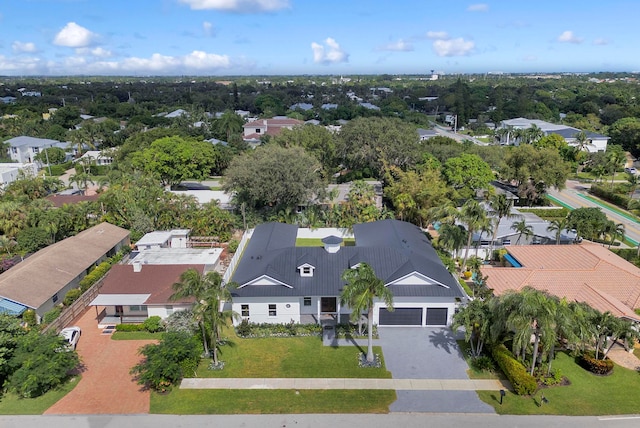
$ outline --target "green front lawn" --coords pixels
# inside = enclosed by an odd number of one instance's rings
[[[21,398],[16,394],[8,392],[0,396],[0,415],[41,415],[50,407],[72,390],[76,386],[80,380],[80,376],[76,376],[60,388],[48,392],[39,397],[33,398]]]
[[[611,376],[597,376],[583,369],[575,363],[574,358],[565,353],[559,353],[552,365],[555,370],[560,369],[562,374],[570,380],[571,385],[541,389],[532,397],[517,396],[510,392],[504,397],[503,405],[499,404],[500,397],[498,391],[479,391],[478,395],[485,402],[493,406],[498,414],[547,414],[576,416],[585,415],[640,414],[640,401],[637,393],[640,389],[640,373],[617,366]],[[547,398],[548,402],[541,405],[541,393]]]
[[[396,393],[392,390],[237,390],[185,390],[175,389],[165,395],[152,392],[150,403],[150,413],[163,414],[290,414],[313,413],[388,413],[388,408],[396,399]]]
[[[125,331],[115,331],[111,336],[111,340],[159,340],[162,338],[163,332],[152,333],[145,331],[123,332]]]
[[[321,238],[297,238],[295,245],[299,247],[320,247],[324,246]],[[355,238],[344,238],[342,246],[355,246]]]
[[[269,377],[275,378],[391,378],[391,373],[384,368],[359,368],[357,361],[360,350],[352,346],[335,348],[323,346],[320,337],[264,338],[241,339],[233,335],[230,339],[232,344],[221,346],[220,359],[226,362],[222,371],[208,370],[209,360],[202,360],[196,377],[253,378]],[[380,347],[374,347],[374,352],[382,357],[382,353]],[[363,351],[367,352],[364,346]]]

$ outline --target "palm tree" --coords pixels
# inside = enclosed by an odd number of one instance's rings
[[[454,331],[463,326],[465,330],[465,340],[469,342],[472,356],[477,358],[481,355],[484,344],[490,339],[490,330],[492,313],[487,302],[480,299],[476,299],[470,301],[467,305],[463,307],[454,315],[452,327]]]
[[[532,226],[526,224],[526,220],[520,220],[512,224],[511,229],[518,233],[519,233],[518,238],[515,245],[518,245],[523,235],[528,239],[533,235],[533,230]]]
[[[620,223],[616,224],[613,220],[607,220],[604,224],[601,231],[603,241],[606,240],[607,236],[609,237],[608,246],[609,249],[618,237],[623,241],[625,234],[625,228],[624,224]]]
[[[555,231],[555,240],[556,245],[560,245],[561,235],[562,231],[567,230],[568,220],[565,216],[565,218],[556,219],[552,220],[546,230],[551,232]]]
[[[93,186],[95,183],[91,175],[85,172],[83,172],[74,174],[69,177],[69,183],[77,183],[78,187],[82,189],[85,195],[88,187],[90,182]]]
[[[174,283],[172,287],[174,292],[169,299],[173,301],[188,298],[195,298],[194,314],[202,333],[204,350],[206,355],[212,355],[214,365],[218,365],[218,348],[220,336],[220,331],[234,315],[231,311],[221,311],[222,302],[231,302],[231,295],[228,288],[222,285],[222,276],[217,272],[213,271],[202,274],[194,268],[191,268],[181,274],[179,282]],[[207,329],[210,333],[209,342],[207,336]]]
[[[580,166],[582,155],[589,143],[589,140],[586,131],[580,131],[574,135],[575,143],[576,143],[574,156],[576,161],[577,161],[577,165],[576,174],[578,174]]]
[[[468,234],[467,239],[467,244],[462,265],[462,270],[464,271],[466,267],[466,263],[469,255],[469,251],[471,246],[474,232],[484,229],[489,223],[484,207],[479,203],[473,199],[469,199],[464,203],[459,212],[458,219],[466,226]]]
[[[609,153],[607,153],[606,158],[610,169],[611,177],[611,187],[613,187],[614,180],[616,171],[621,167],[626,160],[626,156],[624,152],[616,150],[613,150]]]
[[[490,197],[488,202],[490,209],[490,213],[494,219],[494,226],[491,244],[491,253],[493,250],[498,231],[499,225],[502,218],[508,218],[512,217],[511,211],[512,207],[512,200],[508,199],[505,194],[495,194]]]
[[[95,145],[91,133],[87,131],[87,129],[82,128],[70,131],[69,130],[68,136],[70,141],[69,146],[70,149],[75,149],[76,153],[76,158],[81,157],[84,151],[85,146],[91,149],[95,149]]]
[[[627,177],[627,181],[629,185],[629,198],[631,199],[633,196],[637,188],[640,183],[640,176],[629,172],[626,173]]]
[[[365,263],[360,263],[357,267],[345,270],[342,275],[342,280],[347,283],[342,290],[340,298],[341,304],[346,305],[352,310],[351,315],[352,322],[359,321],[362,312],[367,311],[367,321],[368,347],[366,359],[369,362],[374,362],[372,329],[373,331],[373,315],[374,299],[382,300],[385,304],[388,310],[393,311],[393,296],[391,290],[385,286],[384,282],[376,276],[372,267]]]
[[[451,252],[455,256],[457,256],[457,252],[463,247],[467,239],[467,233],[463,226],[457,225],[453,225],[445,223],[440,228],[438,231],[439,234],[437,243],[440,247]]]
[[[545,135],[543,130],[535,124],[534,123],[531,127],[526,130],[525,139],[526,137],[526,142],[529,144],[533,144],[540,140]]]

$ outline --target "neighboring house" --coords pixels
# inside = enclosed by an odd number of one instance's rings
[[[175,118],[185,116],[189,116],[189,113],[183,109],[178,109],[169,113],[164,116],[166,118]]]
[[[223,250],[222,248],[196,248],[190,247],[188,248],[157,248],[131,252],[128,264],[153,265],[175,265],[196,264],[205,266],[205,271],[212,271],[218,266],[219,260]]]
[[[238,286],[231,291],[233,298],[232,309],[253,323],[318,323],[323,320],[348,321],[351,310],[340,303],[340,294],[346,283],[340,278],[344,271],[361,263],[368,263],[392,292],[395,311],[389,311],[383,302],[375,301],[373,323],[381,325],[426,326],[445,326],[450,324],[458,303],[466,297],[458,282],[446,269],[425,235],[415,225],[395,220],[384,220],[375,222],[354,225],[355,246],[341,246],[342,238],[334,234],[323,238],[324,247],[296,247],[298,226],[279,223],[266,223],[256,227],[231,278]]]
[[[571,301],[583,302],[602,312],[609,311],[617,317],[640,321],[640,316],[633,311],[640,308],[640,269],[610,251],[604,246],[584,242],[578,245],[538,246],[515,246],[507,247],[508,253],[506,259],[509,267],[483,265],[481,269],[482,275],[487,276],[486,285],[498,296],[509,290],[520,290],[527,285],[534,288]]]
[[[377,106],[371,103],[367,102],[360,102],[359,104],[360,106],[370,110],[379,110],[381,109]]]
[[[297,103],[292,105],[288,108],[291,110],[300,110],[307,111],[312,109],[313,107],[313,105],[309,103]]]
[[[98,200],[100,196],[99,194],[88,195],[84,195],[84,191],[77,189],[69,189],[59,193],[47,196],[45,199],[51,202],[55,208],[59,208],[65,205],[69,205],[78,203],[83,202],[93,202]],[[78,193],[70,193],[72,192],[80,192]]]
[[[292,129],[296,126],[303,125],[304,122],[296,119],[292,119],[284,117],[275,117],[277,118],[265,119],[258,119],[247,123],[243,125],[244,132],[243,133],[243,140],[248,143],[254,145],[259,144],[262,136],[266,135],[275,136],[280,134],[283,129]]]
[[[102,166],[111,165],[114,159],[111,156],[107,155],[101,151],[87,151],[79,158],[74,161],[77,162],[81,162],[85,161],[90,163],[94,165]]]
[[[131,265],[114,265],[104,279],[100,288],[99,293],[89,306],[95,306],[98,313],[98,327],[129,322],[141,322],[152,316],[158,316],[164,319],[174,312],[189,309],[193,304],[193,298],[186,298],[173,301],[169,298],[174,292],[172,285],[180,280],[180,275],[192,267],[202,273],[206,271],[204,265],[192,264],[144,265],[138,263]],[[105,307],[100,312],[97,307]]]
[[[232,195],[221,190],[209,190],[192,189],[188,190],[172,190],[171,193],[182,195],[192,196],[196,198],[197,202],[201,205],[215,201],[221,209],[228,210],[233,210],[232,199]]]
[[[510,129],[527,129],[535,125],[540,128],[545,135],[557,134],[564,138],[568,145],[573,146],[577,145],[575,136],[582,131],[566,125],[554,124],[544,121],[536,119],[516,118],[502,121],[497,129],[503,128]],[[606,150],[609,137],[586,130],[587,141],[586,150],[592,153]],[[508,134],[501,140],[501,144],[518,144],[513,135]]]
[[[16,99],[16,97],[10,96],[6,96],[4,97],[0,97],[0,101],[4,104],[11,104],[15,103]]]
[[[9,144],[8,152],[11,159],[16,162],[21,163],[33,163],[35,156],[46,148],[57,147],[67,151],[69,144],[55,140],[38,138],[25,136],[20,136],[8,140],[4,142]],[[42,164],[38,166],[42,169]]]
[[[35,310],[38,320],[56,305],[61,303],[68,291],[78,287],[79,282],[91,269],[106,258],[114,255],[123,247],[129,245],[129,231],[105,222],[90,228],[74,236],[51,245],[35,253],[0,275],[0,311],[18,315],[30,308]]]
[[[0,188],[1,188],[23,176],[28,177],[36,177],[38,169],[36,163],[0,163]]]
[[[348,195],[354,182],[346,182],[348,183],[336,184],[328,184],[327,189],[328,196],[335,196],[329,200],[325,204],[329,203],[334,204],[341,204],[348,201]],[[377,209],[382,209],[383,186],[381,182],[376,180],[365,180],[365,183],[373,187],[375,195],[375,201]]]
[[[175,230],[163,231],[156,231],[147,233],[138,241],[134,244],[137,250],[143,250],[163,248],[187,248],[188,236],[191,230],[187,229],[173,229]]]

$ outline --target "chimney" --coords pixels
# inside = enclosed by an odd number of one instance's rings
[[[329,253],[337,253],[340,249],[340,247],[343,241],[342,238],[332,235],[322,239],[322,241],[324,245],[324,249]]]
[[[134,262],[133,263],[133,271],[137,273],[137,272],[141,272],[142,267],[142,263],[140,261],[136,261]]]

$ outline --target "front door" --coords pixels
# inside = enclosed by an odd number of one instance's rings
[[[326,313],[333,313],[337,312],[337,298],[335,297],[321,297],[321,312]]]
[[[123,310],[123,306],[119,305],[116,305],[115,308],[115,315],[118,317],[122,317],[124,312]]]

